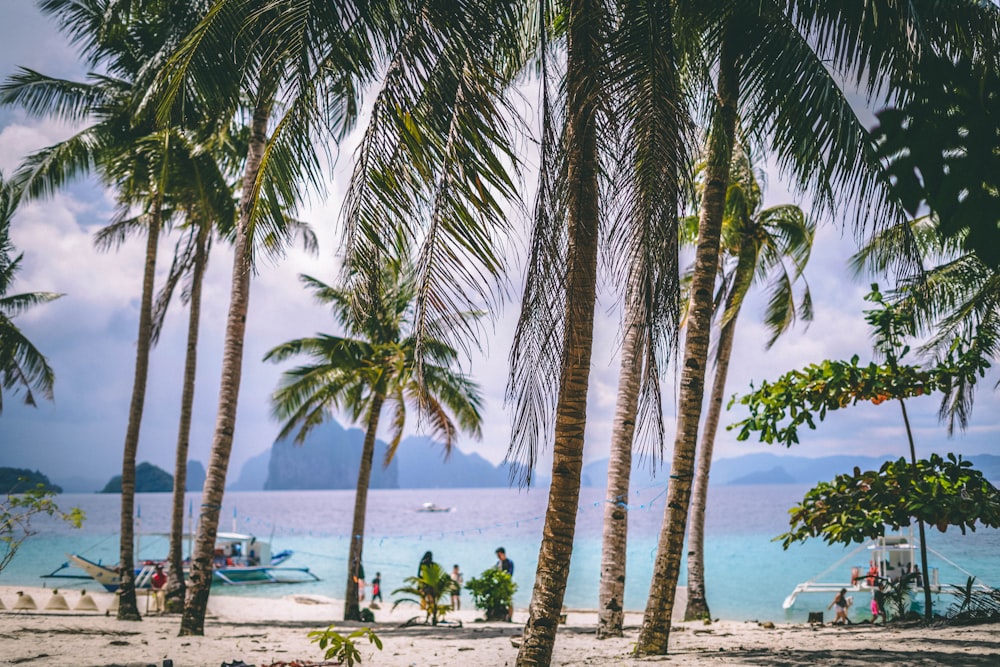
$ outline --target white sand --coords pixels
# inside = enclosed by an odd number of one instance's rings
[[[53,597],[51,589],[0,587],[0,599],[8,609],[0,612],[0,665],[59,666],[162,665],[163,659],[171,659],[175,667],[213,667],[239,659],[250,665],[321,665],[324,655],[307,637],[308,631],[321,629],[342,616],[343,604],[327,597],[291,594],[279,599],[211,595],[204,637],[178,637],[179,616],[148,616],[141,622],[120,622],[105,613],[114,596],[92,592],[100,611],[12,611],[19,589],[31,594],[40,609]],[[1000,624],[924,628],[918,625],[875,627],[868,625],[811,627],[781,624],[771,629],[745,622],[677,623],[671,634],[670,655],[638,659],[630,657],[642,615],[627,614],[625,638],[600,641],[595,638],[596,612],[570,612],[566,624],[559,627],[553,665],[755,665],[803,666],[808,665],[940,665],[973,666],[1000,665]],[[362,645],[363,665],[495,667],[514,664],[526,611],[515,612],[515,623],[479,623],[474,609],[451,613],[447,618],[462,621],[462,627],[400,627],[407,619],[422,614],[415,607],[402,605],[393,612],[389,603],[376,612],[375,629],[385,646],[380,653],[368,644]],[[71,608],[80,600],[80,592],[63,590]],[[344,635],[361,624],[336,623]]]

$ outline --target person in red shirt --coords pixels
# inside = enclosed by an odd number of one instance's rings
[[[150,581],[151,585],[151,591],[154,603],[154,611],[157,613],[163,613],[165,610],[165,593],[164,589],[167,582],[167,577],[161,564],[157,564]]]

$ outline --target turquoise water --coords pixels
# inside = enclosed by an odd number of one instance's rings
[[[415,571],[422,554],[429,549],[445,568],[458,562],[467,580],[495,563],[494,550],[501,545],[515,562],[516,607],[528,606],[540,541],[548,490],[484,489],[429,489],[425,490],[373,490],[369,496],[364,563],[369,580],[380,570],[386,597]],[[706,525],[706,583],[713,616],[735,620],[804,620],[808,611],[823,609],[830,602],[825,597],[805,596],[787,613],[780,604],[798,582],[812,579],[852,551],[817,541],[783,550],[772,538],[787,529],[787,509],[802,498],[806,485],[776,485],[772,486],[724,486],[712,488]],[[288,586],[259,586],[224,589],[226,594],[280,596],[295,592],[344,597],[348,541],[354,497],[353,491],[273,491],[269,492],[230,492],[226,494],[220,530],[238,529],[272,541],[272,550],[295,549],[288,566],[309,567],[322,581]],[[71,551],[107,563],[118,562],[118,495],[64,494],[57,500],[62,507],[80,506],[87,514],[84,530],[76,531],[50,520],[36,521],[34,534],[0,576],[0,584],[41,586],[40,576],[57,568]],[[665,500],[661,488],[643,488],[632,493],[625,608],[642,611],[647,597]],[[565,599],[566,608],[597,608],[603,489],[584,488],[581,495],[571,573]],[[953,529],[944,534],[928,530],[929,546],[991,586],[1000,585],[1000,531],[985,529],[963,536]],[[170,494],[138,494],[140,558],[161,558],[167,551],[166,533],[169,528]],[[868,555],[862,551],[830,572],[825,581],[846,581],[854,565],[867,569]],[[935,558],[942,583],[965,583],[965,573]],[[425,501],[456,508],[448,513],[416,512]],[[47,585],[79,588],[85,584],[50,580]],[[189,504],[197,514],[200,496],[189,493]]]

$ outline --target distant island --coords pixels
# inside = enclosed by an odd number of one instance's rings
[[[233,490],[273,490],[352,489],[356,487],[364,435],[360,428],[345,428],[333,419],[314,429],[301,446],[288,440],[277,442],[268,450],[246,461],[229,487]],[[476,453],[467,453],[454,446],[446,461],[443,446],[427,437],[411,436],[402,441],[392,462],[385,467],[386,442],[377,441],[370,488],[459,488],[506,487],[510,478],[510,467],[505,464],[495,465]]]
[[[25,469],[6,467],[0,467],[0,493],[7,494],[17,494],[41,487],[43,490],[55,493],[61,493],[63,488],[50,482],[49,478],[41,472]]]
[[[153,464],[143,461],[136,466],[135,492],[142,493],[173,492],[173,475]],[[186,490],[191,491],[200,491],[203,487],[206,475],[204,467],[199,461],[189,461],[188,466]],[[115,475],[99,493],[121,493],[121,475]]]

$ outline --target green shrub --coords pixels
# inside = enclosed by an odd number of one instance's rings
[[[325,660],[335,659],[349,667],[361,662],[361,655],[355,644],[354,640],[363,637],[367,637],[370,643],[374,644],[378,650],[382,650],[382,643],[380,639],[371,628],[366,627],[355,631],[346,636],[336,632],[333,625],[324,630],[310,632],[308,635],[313,643],[318,643],[321,649],[325,650]]]
[[[487,621],[501,620],[505,619],[517,588],[509,574],[497,569],[488,569],[479,576],[470,580],[465,587],[471,594],[476,608],[485,612]]]

